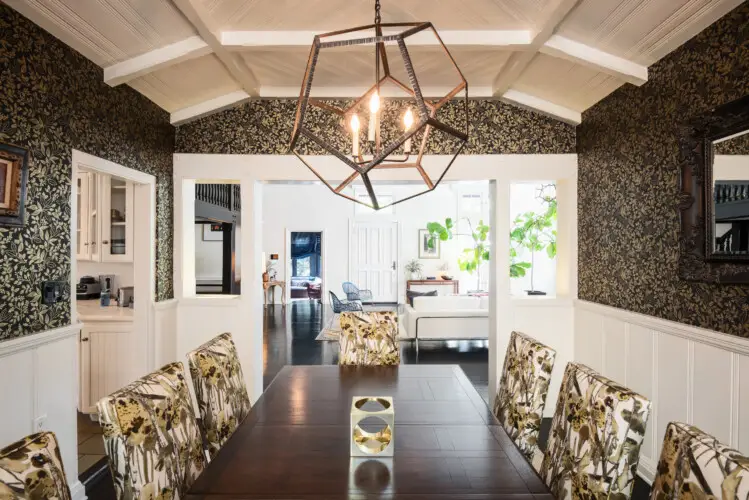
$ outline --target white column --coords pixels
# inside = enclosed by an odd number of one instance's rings
[[[241,241],[241,254],[243,261],[241,267],[241,321],[237,324],[250,326],[245,332],[234,332],[233,336],[241,359],[245,380],[251,401],[255,402],[263,392],[263,314],[262,281],[262,189],[260,184],[251,178],[242,178],[241,183],[242,220]]]
[[[557,224],[558,228],[557,247],[557,296],[572,299],[577,299],[577,264],[578,260],[577,235],[577,179],[574,177],[556,181],[557,189],[558,213]]]
[[[506,349],[512,329],[512,312],[510,290],[509,263],[510,234],[510,195],[509,182],[496,180],[491,183],[490,189],[491,209],[491,230],[490,291],[489,380],[489,402],[493,406],[500,377]]]

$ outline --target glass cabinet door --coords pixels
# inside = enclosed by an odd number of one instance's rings
[[[87,173],[88,197],[88,232],[89,256],[91,260],[98,261],[100,253],[99,214],[99,176],[93,173]]]
[[[88,185],[88,174],[84,172],[76,172],[76,179],[77,192],[76,199],[77,213],[76,220],[76,255],[78,260],[90,260],[90,246],[88,238],[89,214],[88,202],[89,198]]]
[[[102,261],[115,262],[132,261],[132,214],[133,186],[131,182],[115,177],[106,177],[103,184],[106,213],[102,213],[104,230],[102,245],[103,252]]]

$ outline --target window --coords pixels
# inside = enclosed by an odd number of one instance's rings
[[[306,257],[294,259],[294,276],[301,277],[307,277],[311,276],[311,256]]]
[[[511,263],[510,270],[512,295],[556,295],[556,271],[557,209],[556,187],[553,182],[543,182],[541,183],[520,183],[512,184],[510,190],[510,255]]]

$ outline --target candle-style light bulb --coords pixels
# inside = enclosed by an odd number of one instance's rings
[[[403,120],[406,132],[410,131],[411,126],[412,127],[414,119],[413,118],[413,114],[410,108],[408,108],[404,116]],[[404,144],[404,152],[409,155],[411,151],[411,138],[409,137]]]
[[[380,99],[377,91],[375,90],[372,95],[369,102],[370,114],[369,126],[368,131],[368,141],[372,142],[375,141],[375,132],[377,125],[377,117],[380,106]]]
[[[352,154],[355,158],[359,156],[359,136],[360,124],[359,119],[357,114],[353,114],[351,118],[350,124],[352,131]]]

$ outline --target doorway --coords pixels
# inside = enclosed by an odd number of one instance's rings
[[[84,322],[79,338],[78,359],[79,374],[78,429],[78,474],[84,476],[106,457],[97,420],[96,401],[153,369],[155,358],[151,313],[155,299],[155,177],[73,149],[72,159],[71,220],[71,264],[70,287],[77,292],[71,295],[71,317],[73,323]]]
[[[371,221],[362,221],[353,223],[351,239],[351,280],[358,288],[370,290],[373,296],[372,302],[379,303],[398,303],[399,251],[399,223],[394,221],[389,222]]]
[[[322,297],[324,261],[323,250],[323,231],[288,231],[287,238],[287,264],[286,275],[289,300],[306,300],[321,301]]]

